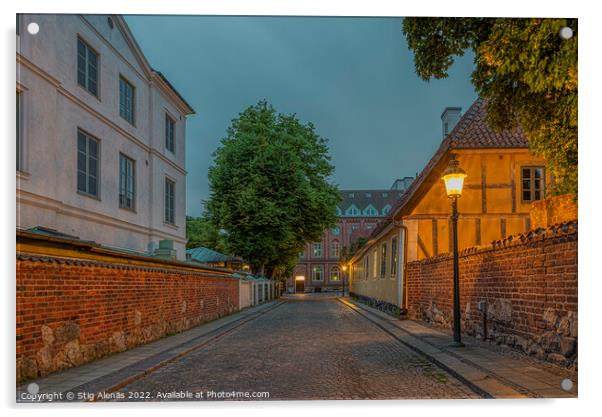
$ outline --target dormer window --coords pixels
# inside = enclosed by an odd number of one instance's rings
[[[363,214],[367,216],[378,216],[378,211],[370,204],[369,206],[364,209]]]
[[[348,207],[345,213],[345,215],[350,216],[356,216],[360,215],[360,211],[353,203],[352,205]]]

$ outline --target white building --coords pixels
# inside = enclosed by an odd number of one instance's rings
[[[104,245],[144,252],[152,251],[160,239],[173,240],[178,259],[185,259],[185,179],[185,137],[186,117],[195,112],[163,76],[149,65],[123,18],[117,15],[45,15],[19,15],[17,29],[17,227],[25,229],[40,226]],[[39,32],[33,36],[27,29],[30,22],[39,24]]]

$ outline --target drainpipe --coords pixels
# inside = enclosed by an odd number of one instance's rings
[[[401,274],[399,281],[399,287],[401,302],[401,309],[407,311],[408,307],[407,277],[407,253],[408,249],[407,245],[408,239],[408,228],[404,225],[402,221],[398,221],[394,223],[400,228],[400,245],[402,244],[403,249],[401,253],[398,270],[398,274]]]

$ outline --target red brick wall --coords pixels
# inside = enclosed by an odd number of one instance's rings
[[[16,326],[17,380],[36,378],[61,369],[79,365],[117,351],[121,351],[232,313],[239,309],[238,280],[209,272],[167,269],[102,263],[95,261],[69,261],[59,258],[41,258],[18,254],[16,281]]]
[[[577,252],[578,240],[577,221],[496,242],[491,246],[465,250],[460,255],[459,265],[460,273],[461,307],[463,331],[472,335],[515,347],[538,357],[567,366],[576,363],[577,327]],[[451,327],[453,260],[449,254],[407,264],[408,313],[410,318],[423,320],[442,326]],[[486,302],[486,314],[478,310],[479,302]]]

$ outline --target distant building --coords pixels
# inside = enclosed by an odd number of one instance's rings
[[[17,17],[17,86],[17,227],[25,229],[39,227],[122,249],[153,254],[160,240],[172,240],[177,259],[185,259],[185,210],[186,200],[185,139],[186,117],[195,112],[163,75],[151,67],[122,17],[117,15],[26,14]],[[40,32],[33,36],[26,29],[30,22],[39,24]]]
[[[396,188],[401,180],[396,180],[391,189],[369,190],[341,190],[341,203],[337,206],[338,220],[336,226],[326,231],[321,241],[308,244],[301,254],[293,275],[287,281],[287,292],[305,292],[328,291],[341,289],[343,272],[339,269],[340,265],[340,257],[344,247],[348,247],[359,238],[369,236],[380,222],[389,212],[402,195],[404,191]]]
[[[243,263],[242,258],[230,256],[221,253],[205,247],[197,247],[197,248],[186,249],[186,258],[187,260],[207,266],[225,268],[236,270],[243,270]]]
[[[486,120],[487,101],[478,98],[458,121],[459,110],[452,108],[451,121],[443,116],[443,139],[439,148],[403,196],[395,205],[388,215],[373,232],[369,240],[355,255],[348,264],[350,275],[350,292],[405,308],[407,292],[405,287],[404,274],[407,263],[432,257],[451,251],[452,243],[450,228],[450,205],[441,176],[454,154],[467,174],[462,195],[459,199],[458,242],[460,250],[470,247],[484,245],[511,235],[525,232],[531,229],[529,214],[532,202],[543,199],[551,182],[551,175],[546,170],[544,161],[530,152],[528,143],[521,130],[497,132],[489,127]]]

